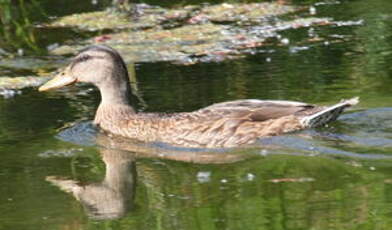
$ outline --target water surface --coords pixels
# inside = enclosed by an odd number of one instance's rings
[[[342,99],[360,95],[361,104],[327,127],[261,140],[259,148],[244,149],[207,153],[203,150],[175,149],[162,145],[152,146],[134,145],[127,151],[103,148],[109,144],[122,147],[122,142],[100,135],[85,122],[92,119],[100,99],[97,90],[85,85],[65,89],[44,94],[29,88],[10,98],[0,98],[0,229],[387,229],[391,228],[392,174],[392,113],[391,70],[392,52],[391,27],[392,9],[390,0],[359,0],[355,1],[292,1],[296,4],[313,5],[319,17],[330,17],[350,26],[318,27],[286,31],[280,35],[290,40],[288,46],[274,41],[241,59],[184,66],[167,63],[138,63],[127,66],[135,70],[139,96],[132,99],[137,110],[165,112],[191,111],[221,101],[249,98],[294,100],[323,104],[333,103]],[[0,74],[10,76],[24,76],[55,70],[53,66],[29,69],[23,60],[46,58],[46,47],[56,42],[61,43],[68,39],[80,39],[91,35],[65,29],[43,31],[34,28],[33,33],[37,38],[36,49],[21,42],[26,55],[16,67],[0,67]],[[79,6],[42,1],[43,16],[31,18],[32,23],[49,20],[47,16],[56,16],[102,8],[104,4]],[[190,163],[186,156],[204,154],[209,162]],[[323,38],[324,42],[310,43],[306,41],[315,34]],[[8,44],[1,43],[1,48],[10,52],[18,52]],[[74,196],[59,188],[77,191]],[[71,139],[69,126],[78,139]]]

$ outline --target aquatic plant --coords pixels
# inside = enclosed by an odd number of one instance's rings
[[[14,1],[10,0],[0,0],[0,47],[4,49],[9,52],[16,53],[22,55],[26,52],[30,52],[41,53],[42,51],[37,44],[37,40],[33,25],[32,20],[36,16],[44,14],[42,9],[39,4],[38,1],[34,0],[29,1],[21,0]]]

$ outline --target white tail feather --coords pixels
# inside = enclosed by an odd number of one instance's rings
[[[339,115],[343,112],[345,108],[355,105],[359,102],[359,96],[348,100],[344,100],[339,103],[329,107],[321,111],[316,113],[309,116],[303,117],[301,120],[302,125],[305,127],[315,127],[320,126],[332,121],[336,120]]]

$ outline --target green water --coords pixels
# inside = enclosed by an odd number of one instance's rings
[[[234,153],[215,152],[218,160],[229,154],[237,155],[239,160],[215,164],[192,163],[151,157],[136,157],[137,153],[114,150],[109,151],[85,141],[78,143],[68,140],[69,135],[57,136],[68,127],[79,127],[82,121],[91,120],[99,101],[99,93],[87,85],[43,94],[33,89],[27,89],[8,99],[0,97],[0,229],[247,229],[392,229],[392,66],[392,2],[388,0],[357,0],[353,1],[314,1],[292,1],[296,4],[315,4],[318,16],[345,22],[363,21],[360,25],[317,27],[311,32],[325,38],[327,43],[307,44],[309,28],[283,32],[282,36],[289,38],[290,44],[286,46],[272,44],[255,50],[255,54],[240,59],[216,63],[206,63],[184,66],[167,63],[138,63],[127,67],[135,68],[139,97],[132,100],[138,110],[166,112],[189,111],[220,101],[248,98],[296,100],[324,104],[333,103],[343,98],[360,96],[361,104],[328,127],[281,137],[264,140],[258,149],[241,150]],[[46,45],[90,36],[66,29],[44,31],[36,27],[30,31],[36,38],[33,47],[20,37],[9,40],[0,40],[0,48],[15,53],[15,47],[24,47],[28,56],[45,56]],[[62,1],[42,1],[39,6],[43,14],[29,12],[31,23],[47,21],[47,17],[96,9],[105,6],[101,1],[97,7],[86,1],[83,6]],[[47,176],[56,176],[81,182],[87,194],[78,200],[48,181]],[[51,71],[52,67],[43,66],[40,70],[5,67],[0,67],[0,74],[11,76],[27,75],[41,71]],[[115,195],[102,198],[103,194],[98,188],[111,188]],[[113,207],[107,216],[98,207],[107,203]],[[118,193],[110,185],[122,184],[124,188]],[[76,133],[82,137],[93,131],[85,129]],[[111,182],[112,175],[120,175],[118,182]],[[175,152],[178,150],[163,148],[161,152]],[[295,47],[307,47],[301,51]]]

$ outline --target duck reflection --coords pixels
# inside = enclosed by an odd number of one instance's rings
[[[119,150],[100,148],[102,159],[105,164],[106,168],[105,178],[102,182],[84,185],[78,181],[69,179],[64,179],[53,176],[46,177],[46,180],[57,186],[64,191],[72,194],[84,207],[89,217],[96,219],[115,219],[124,216],[128,210],[132,209],[134,201],[136,184],[136,169],[134,157],[131,153]]]
[[[163,159],[184,162],[202,164],[224,164],[238,162],[253,156],[255,155],[250,154],[253,150],[252,148],[244,149],[235,148],[229,149],[225,148],[219,149],[191,148],[171,146],[171,145],[163,143],[146,143],[131,139],[118,136],[109,136],[104,133],[99,133],[96,138],[96,142],[99,146],[103,146],[106,148],[118,149],[125,151],[132,152],[136,158],[146,158]],[[254,148],[259,152],[259,148]]]
[[[53,176],[48,176],[46,180],[57,186],[62,190],[71,194],[83,205],[89,217],[96,219],[114,219],[122,217],[133,207],[137,177],[135,160],[141,158],[149,158],[180,161],[202,164],[220,164],[231,163],[244,160],[252,155],[249,154],[236,152],[215,150],[215,152],[202,149],[193,149],[172,147],[161,144],[148,144],[135,141],[125,138],[108,136],[104,133],[92,131],[92,124],[87,122],[78,124],[63,131],[57,136],[61,139],[70,142],[74,142],[81,144],[75,141],[77,139],[87,143],[94,141],[98,148],[106,168],[105,177],[101,183],[83,184],[79,181]],[[86,138],[90,140],[82,140]]]
[[[136,178],[138,174],[138,198],[140,202],[138,206],[138,215],[126,217],[119,221],[129,228],[129,223],[134,223],[137,229],[171,229],[175,226],[184,229],[191,229],[201,223],[216,224],[218,219],[227,228],[235,228],[242,225],[245,230],[257,226],[267,229],[272,225],[285,229],[299,228],[304,229],[317,229],[333,224],[344,230],[348,221],[363,224],[368,221],[368,215],[376,210],[383,210],[385,203],[375,200],[373,196],[387,188],[376,161],[364,161],[364,165],[371,163],[377,170],[369,170],[356,158],[338,159],[331,157],[315,157],[278,154],[265,157],[252,153],[228,152],[216,152],[192,151],[180,148],[159,147],[108,136],[103,133],[92,132],[88,125],[81,125],[64,130],[61,134],[62,140],[72,141],[68,137],[80,139],[77,134],[89,133],[96,144],[106,168],[105,177],[101,183],[83,185],[77,181],[50,177],[46,178],[61,189],[70,193],[81,202],[90,219],[118,219],[133,211],[135,196]],[[297,146],[307,146],[298,139],[288,139]],[[180,164],[168,162],[168,160],[182,162],[197,162],[197,164]],[[207,180],[201,180],[202,175],[207,175]],[[232,163],[237,161],[243,161],[232,164],[220,165],[226,163]],[[241,160],[256,157],[249,161]],[[152,157],[153,161],[143,160]],[[73,225],[67,229],[76,229]],[[158,163],[157,158],[164,159]],[[282,138],[276,140],[282,142]]]

